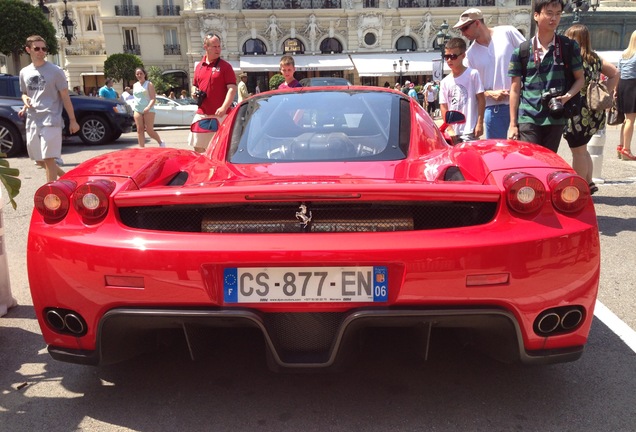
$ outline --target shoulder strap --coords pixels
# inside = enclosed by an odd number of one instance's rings
[[[571,61],[573,54],[573,45],[572,40],[566,37],[561,35],[557,35],[561,43],[562,47],[561,59],[563,63],[564,68],[564,72],[566,84],[566,92],[571,87],[575,80],[571,66]]]
[[[520,44],[519,49],[519,58],[521,66],[521,80],[522,86],[525,80],[527,73],[527,65],[530,53],[531,39],[525,41]]]

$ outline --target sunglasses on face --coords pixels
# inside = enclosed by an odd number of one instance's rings
[[[462,27],[459,29],[461,33],[462,32],[466,31],[477,21],[471,21],[470,23],[463,27]]]
[[[463,54],[445,54],[444,57],[445,60],[455,60]]]
[[[34,46],[36,47],[32,47],[32,51],[33,50],[37,52],[40,51],[40,50],[44,52],[48,52],[48,48],[46,47],[42,47]]]

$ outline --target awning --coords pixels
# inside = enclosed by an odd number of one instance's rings
[[[293,56],[295,63],[296,71],[326,71],[353,70],[354,66],[347,54],[333,54],[311,55],[298,54]],[[251,55],[253,56],[241,56],[240,61],[240,70],[247,72],[277,72],[280,68],[280,62],[281,56]]]
[[[235,72],[237,73],[241,71],[239,61],[233,60],[225,60],[229,63],[230,63],[234,71]]]
[[[433,71],[433,60],[441,60],[441,53],[436,51],[434,52],[403,52],[385,53],[363,54],[351,54],[350,56],[360,77],[361,76],[399,76],[399,59],[402,58],[405,63],[408,59],[409,66],[407,71],[404,62],[402,67],[403,75],[431,75]],[[393,63],[398,63],[397,70],[394,72]],[[444,65],[447,72],[449,67]]]
[[[615,65],[618,65],[618,62],[622,55],[623,51],[596,51],[597,54],[604,60]]]

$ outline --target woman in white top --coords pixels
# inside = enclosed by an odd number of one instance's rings
[[[134,118],[137,130],[138,140],[139,147],[145,147],[145,132],[158,143],[160,147],[165,147],[165,143],[154,129],[154,122],[155,116],[154,105],[156,101],[156,93],[153,84],[147,80],[147,72],[140,67],[135,70],[135,75],[138,80],[133,86],[134,104],[133,102]]]

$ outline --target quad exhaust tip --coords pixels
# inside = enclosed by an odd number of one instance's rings
[[[59,333],[72,334],[70,335],[81,336],[85,334],[87,330],[87,327],[84,319],[77,313],[71,310],[55,308],[46,309],[44,316],[46,321],[50,328]]]
[[[550,309],[543,312],[537,317],[534,323],[534,329],[535,333],[541,336],[549,336],[567,333],[576,330],[582,322],[584,318],[584,309],[580,306],[569,306]]]

